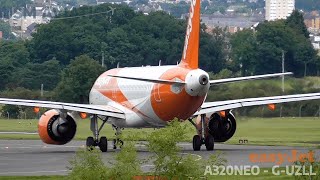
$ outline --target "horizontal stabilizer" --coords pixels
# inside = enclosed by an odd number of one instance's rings
[[[166,84],[183,84],[184,86],[185,82],[175,81],[170,80],[156,79],[143,78],[124,76],[113,75],[109,75],[107,76],[118,78],[128,79],[133,80],[142,81],[155,83]]]
[[[210,80],[210,84],[211,86],[214,85],[226,83],[229,83],[241,81],[253,80],[269,78],[277,77],[287,75],[291,75],[294,73],[290,72],[285,72],[287,73],[281,73],[269,74],[253,76],[242,77],[234,78],[221,79],[215,80]]]

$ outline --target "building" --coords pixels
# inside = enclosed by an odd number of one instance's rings
[[[264,19],[263,15],[247,16],[226,15],[225,15],[217,12],[211,15],[201,15],[201,22],[205,24],[207,27],[212,29],[216,27],[227,28],[228,32],[233,33],[235,33],[242,30],[246,28],[250,28],[254,26],[258,23],[264,21]]]
[[[319,30],[320,28],[320,17],[315,17],[311,18],[305,19],[305,23],[307,27],[307,28],[311,28]]]
[[[306,26],[311,33],[320,33],[320,15],[318,11],[314,11],[310,13],[305,13],[304,16],[304,21]]]
[[[314,48],[314,49],[319,50],[320,50],[320,36],[312,34],[310,34],[310,39]]]
[[[289,16],[290,16],[293,11],[295,8],[295,0],[266,0],[265,3],[265,19],[268,21],[273,21],[279,19],[285,19]]]
[[[44,11],[43,7],[36,7],[36,10],[34,16],[24,16],[22,12],[17,12],[14,14],[12,16],[9,21],[11,28],[12,26],[15,30],[16,29],[20,30],[24,32],[26,31],[28,26],[34,23],[39,24],[45,24],[50,22],[51,17],[46,17]]]

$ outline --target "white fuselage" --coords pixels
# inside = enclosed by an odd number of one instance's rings
[[[188,92],[188,85],[192,86],[197,85],[198,80],[193,81],[193,78],[205,74],[207,77],[207,73],[199,69],[195,70],[192,70],[176,66],[149,66],[145,67],[120,68],[107,71],[101,75],[96,81],[90,93],[89,99],[90,104],[103,105],[109,105],[119,109],[126,114],[125,120],[112,118],[111,123],[119,127],[159,127],[164,126],[166,122],[175,118],[186,119],[193,115],[194,112],[200,107],[204,100],[209,87],[207,85],[203,86],[191,87]],[[143,78],[172,80],[182,82],[189,78],[191,82],[184,86],[180,84],[171,84],[173,85],[155,83],[143,81],[111,77],[107,75],[114,75],[128,77]]]

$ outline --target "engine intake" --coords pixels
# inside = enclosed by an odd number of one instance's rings
[[[76,123],[73,117],[69,114],[64,118],[62,117],[60,112],[57,110],[53,109],[44,113],[40,118],[38,125],[38,132],[40,137],[42,141],[48,144],[53,144],[62,145],[67,143],[73,139],[75,135],[77,127]]]

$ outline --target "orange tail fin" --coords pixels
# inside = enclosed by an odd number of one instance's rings
[[[189,68],[192,69],[196,69],[198,68],[199,50],[199,45],[200,25],[200,0],[191,0],[191,5],[190,9],[188,22],[185,39],[184,48],[181,61],[179,65],[181,67]]]

